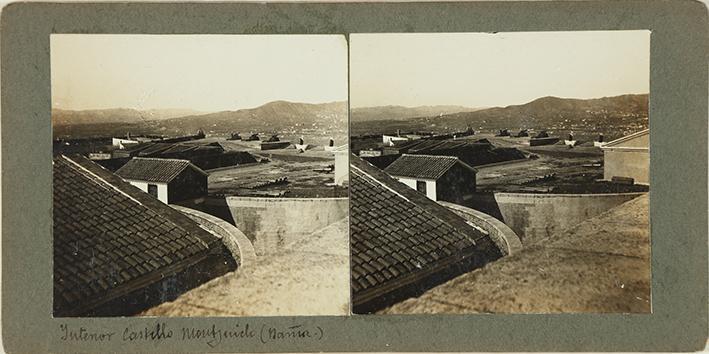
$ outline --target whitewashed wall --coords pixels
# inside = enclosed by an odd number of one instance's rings
[[[168,204],[168,188],[167,184],[161,183],[151,183],[149,184],[155,184],[158,188],[158,199],[164,203]],[[131,184],[137,187],[147,193],[148,191],[148,182],[132,180],[126,180]]]
[[[426,196],[430,199],[436,201],[436,190],[437,186],[435,181],[426,180]],[[400,177],[396,177],[396,179],[413,189],[416,190],[416,184],[417,180],[415,179]]]

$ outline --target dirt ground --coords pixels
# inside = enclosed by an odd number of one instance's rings
[[[259,142],[230,141],[220,140],[219,142],[228,150],[246,151],[252,154],[260,163],[241,166],[233,168],[210,171],[209,182],[209,193],[224,195],[307,197],[340,197],[347,196],[347,189],[342,187],[334,186],[334,156],[331,152],[325,151],[323,147],[316,147],[301,153],[292,147],[284,149],[260,151]],[[286,183],[267,184],[282,178],[288,178]]]
[[[534,192],[575,193],[607,193],[640,192],[649,190],[646,186],[629,186],[606,182],[599,182],[603,177],[603,153],[600,148],[591,146],[578,146],[573,148],[563,145],[553,145],[529,147],[527,138],[501,137],[481,134],[474,137],[478,139],[486,138],[497,147],[514,147],[533,157],[527,159],[489,167],[478,167],[477,180],[478,191]]]

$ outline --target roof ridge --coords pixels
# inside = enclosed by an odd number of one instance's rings
[[[102,186],[107,189],[106,185],[111,189],[115,190],[127,197],[134,202],[140,205],[144,205],[142,203],[127,193],[116,186],[110,183],[98,175],[89,170],[70,158],[62,154],[61,157],[68,161],[71,165],[69,166],[76,169],[85,176],[87,174],[98,180]]]
[[[190,163],[190,161],[186,159],[167,158],[153,157],[141,157],[135,156],[137,157],[133,157],[133,159],[150,160],[163,161],[168,161],[185,162]]]
[[[462,162],[457,156],[441,155],[406,154],[401,155],[383,170],[391,175],[403,177],[412,177],[428,179],[438,179],[458,163]]]
[[[168,183],[189,167],[206,176],[210,175],[187,159],[177,159],[154,157],[134,157],[118,169],[115,173],[123,178],[164,183]]]
[[[400,197],[409,202],[411,202],[409,199],[389,186],[363,170],[355,166],[350,165],[350,168],[354,169],[359,172],[366,176],[377,184],[385,188]]]
[[[634,138],[640,136],[644,135],[649,133],[649,128],[636,132],[625,136],[624,136],[608,142],[603,145],[603,147],[612,146],[617,144]]]
[[[411,154],[405,153],[401,155],[403,156],[407,156],[424,157],[442,158],[449,159],[454,159],[458,160],[459,158],[455,156],[445,155],[440,155],[420,154]]]

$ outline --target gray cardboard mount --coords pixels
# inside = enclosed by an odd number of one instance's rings
[[[707,334],[707,8],[696,1],[617,1],[524,2],[380,3],[13,3],[3,9],[1,25],[2,129],[2,334],[6,352],[139,352],[422,351],[690,351],[703,349]],[[651,29],[651,78],[650,82],[651,164],[652,314],[480,315],[217,318],[128,318],[52,319],[52,185],[50,99],[50,33],[137,33],[160,34],[222,33],[226,34],[404,32],[478,32],[588,30],[632,30]],[[110,339],[81,341],[62,339],[62,325],[94,332],[114,332]],[[271,340],[268,335],[270,327],[280,331],[299,325],[312,336]],[[183,328],[204,328],[209,338],[188,340],[182,337]],[[251,336],[226,338],[224,330],[243,329],[248,325]],[[129,340],[147,334],[149,338]]]

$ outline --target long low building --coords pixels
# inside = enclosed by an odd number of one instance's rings
[[[350,216],[352,306],[354,313],[369,313],[415,295],[452,277],[482,266],[501,257],[503,253],[485,232],[468,224],[463,218],[418,192],[408,187],[367,162],[353,155],[350,159],[351,169]]]
[[[257,162],[253,155],[245,151],[227,151],[218,142],[190,141],[170,141],[165,140],[158,142],[148,142],[135,145],[129,147],[124,150],[114,150],[112,159],[98,161],[101,165],[113,171],[119,168],[133,157],[176,159],[181,159],[188,160],[200,168],[206,170],[255,163]]]
[[[53,308],[55,317],[95,316],[121,316],[134,314],[154,305],[173,299],[185,291],[236,268],[236,262],[220,239],[186,216],[85,158],[59,155],[53,159],[53,193],[54,301]]]
[[[486,139],[481,139],[475,140],[465,139],[451,140],[453,139],[442,140],[435,138],[423,138],[417,140],[398,142],[391,146],[386,146],[381,148],[382,153],[381,156],[369,157],[365,159],[380,168],[384,168],[393,161],[397,155],[407,154],[414,155],[423,155],[454,156],[468,165],[474,167],[482,165],[526,158],[525,154],[521,151],[515,148],[509,147],[496,147]]]

